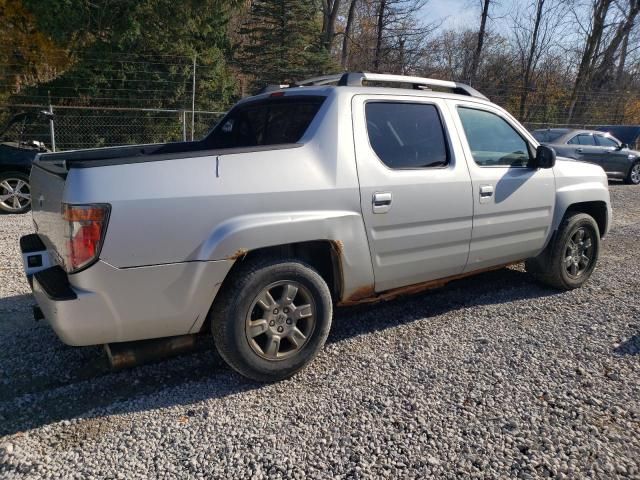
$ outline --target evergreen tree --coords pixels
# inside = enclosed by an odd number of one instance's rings
[[[58,44],[65,46],[66,54],[71,60],[66,69],[50,81],[42,82],[23,92],[26,97],[46,103],[49,95],[55,104],[180,108],[191,108],[193,61],[195,55],[198,64],[196,89],[197,109],[217,110],[226,108],[235,100],[236,88],[232,73],[227,66],[226,58],[230,51],[227,33],[227,25],[231,8],[237,5],[238,0],[104,0],[100,2],[90,2],[86,0],[21,0],[37,20],[39,28]]]
[[[298,80],[323,73],[333,68],[329,52],[320,45],[321,20],[315,0],[254,0],[251,5],[247,19],[240,31],[243,41],[238,50],[238,61],[243,73],[253,77],[255,86]]]

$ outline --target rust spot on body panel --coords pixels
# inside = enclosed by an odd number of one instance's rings
[[[507,264],[481,269],[448,277],[428,281],[392,289],[378,293],[375,292],[372,285],[363,286],[359,288],[346,299],[338,303],[339,306],[350,306],[368,303],[374,303],[391,300],[401,296],[416,294],[428,290],[443,287],[449,282],[482,273],[501,269],[520,262],[513,262]]]
[[[333,240],[335,241],[331,241],[331,243],[333,246],[336,252],[339,256],[342,256],[344,249],[344,245],[343,241],[339,240]]]
[[[244,248],[240,248],[242,249],[237,250],[234,254],[226,258],[229,260],[236,260],[245,256],[248,252],[248,250]]]

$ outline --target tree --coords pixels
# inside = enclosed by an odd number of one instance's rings
[[[242,72],[254,77],[256,86],[271,83],[279,83],[286,80],[297,80],[322,73],[331,68],[329,52],[321,46],[320,37],[321,32],[317,9],[313,0],[253,0],[247,20],[241,28],[241,34],[246,37],[238,52],[238,61]]]
[[[47,34],[39,30],[36,20],[33,14],[26,9],[21,0],[0,0],[0,40],[0,63],[3,67],[0,79],[0,102],[6,101],[8,97],[36,84],[48,81],[64,72],[71,62],[66,49],[58,44]]]
[[[527,103],[531,92],[535,89],[535,85],[538,75],[537,68],[544,55],[548,54],[555,39],[557,30],[561,23],[564,15],[563,3],[556,0],[530,0],[525,10],[516,15],[513,22],[513,36],[520,64],[522,87],[520,93],[518,109],[520,120],[526,120],[528,116]]]
[[[323,19],[322,34],[322,44],[325,49],[330,52],[335,33],[335,26],[337,17],[340,10],[341,0],[322,0]]]
[[[197,84],[199,108],[216,109],[227,106],[235,92],[235,86],[224,57],[230,49],[226,29],[230,9],[236,2],[217,0],[185,0],[179,3],[172,0],[142,0],[136,1],[106,0],[99,2],[84,0],[23,0],[25,5],[37,20],[38,27],[58,43],[67,46],[73,65],[53,80],[40,84],[26,94],[45,97],[49,91],[56,104],[98,104],[102,101],[112,106],[114,96],[121,104],[151,107],[190,108],[192,88],[193,59],[195,56],[202,71]]]
[[[347,69],[348,65],[349,53],[349,42],[351,41],[351,37],[353,25],[355,20],[356,8],[358,0],[351,0],[347,16],[345,27],[343,34],[343,38],[341,56],[341,65],[343,69]]]
[[[567,123],[571,123],[576,113],[576,104],[585,97],[585,91],[588,86],[593,68],[606,26],[605,22],[610,7],[613,0],[593,0],[592,11],[592,18],[585,42],[582,55],[572,91],[567,118]]]
[[[625,43],[629,36],[637,17],[640,12],[640,0],[628,0],[627,8],[622,19],[619,23],[612,38],[602,53],[600,61],[591,76],[591,88],[598,89],[604,87],[606,83],[616,78],[614,70],[616,59],[625,55],[628,47]]]
[[[486,26],[490,7],[492,3],[492,0],[481,0],[481,12],[480,27],[478,33],[476,45],[468,72],[466,72],[465,77],[466,81],[471,84],[475,83],[478,68],[479,66],[486,34]]]
[[[373,53],[373,67],[374,71],[386,70],[395,73],[405,73],[414,63],[412,57],[416,55],[421,49],[428,36],[435,28],[434,24],[426,24],[416,18],[416,14],[427,4],[427,0],[378,0],[376,8],[376,26],[375,43]]]

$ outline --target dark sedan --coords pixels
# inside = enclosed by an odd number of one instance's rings
[[[44,111],[38,112],[27,112],[18,114],[12,117],[4,128],[0,130],[0,212],[9,213],[25,213],[31,209],[31,195],[29,178],[32,162],[38,153],[48,151],[46,147],[42,142],[28,139],[30,128],[46,121],[51,121],[53,117],[51,113]]]
[[[558,156],[594,163],[602,166],[609,178],[622,180],[635,185],[640,184],[640,152],[631,150],[623,143],[608,133],[600,131],[559,128],[533,130],[532,135],[541,143],[553,147]]]

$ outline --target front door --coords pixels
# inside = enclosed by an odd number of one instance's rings
[[[581,161],[585,161],[599,165],[607,171],[606,164],[607,152],[601,147],[596,144],[596,140],[593,134],[584,132],[577,135],[568,142],[573,145],[576,153],[575,158]]]
[[[605,135],[596,134],[594,136],[597,143],[603,152],[603,156],[605,160],[604,167],[605,171],[614,173],[621,177],[625,176],[629,167],[629,153],[627,149],[622,149],[619,143],[615,140]]]
[[[451,118],[443,100],[430,98],[387,95],[356,95],[353,100],[354,135],[358,173],[361,192],[361,207],[366,226],[375,277],[375,290],[379,291],[459,274],[464,270],[468,254],[472,223],[472,208],[471,181],[459,142],[451,141],[447,132],[451,126]]]
[[[532,139],[521,126],[501,110],[482,104],[470,102],[452,102],[450,106],[455,117],[460,140],[464,147],[472,179],[474,212],[472,237],[468,262],[465,271],[473,271],[518,261],[538,254],[543,248],[550,233],[555,203],[555,181],[552,169],[535,169],[528,166],[534,154]]]

